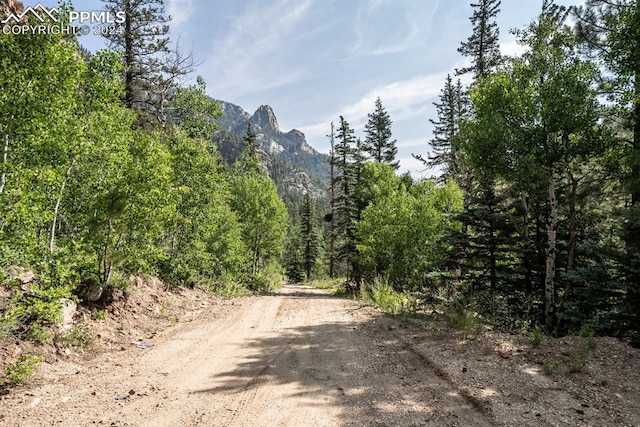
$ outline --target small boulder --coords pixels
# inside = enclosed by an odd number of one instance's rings
[[[96,284],[91,286],[88,291],[87,296],[88,301],[93,302],[101,301],[100,300],[104,293],[104,289],[103,287]]]
[[[61,325],[64,330],[69,330],[73,323],[73,318],[77,310],[77,304],[73,301],[69,299],[64,299],[64,298],[60,300],[61,306],[61,315],[62,321]]]

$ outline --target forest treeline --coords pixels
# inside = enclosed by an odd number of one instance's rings
[[[413,155],[438,176],[415,184],[409,176],[395,176],[395,141],[391,139],[391,121],[379,98],[365,128],[365,140],[358,139],[343,116],[329,135],[332,145],[330,206],[325,225],[329,274],[348,275],[356,288],[387,285],[399,292],[414,292],[451,302],[481,315],[485,321],[508,330],[530,330],[538,326],[553,334],[581,331],[619,336],[639,345],[640,281],[640,4],[635,1],[588,1],[583,6],[568,8],[543,0],[540,15],[529,25],[513,32],[525,52],[516,57],[501,56],[496,18],[500,10],[500,0],[480,0],[473,4],[472,33],[458,48],[469,64],[448,76],[436,105],[437,116],[430,120],[435,130],[426,155]]]
[[[287,211],[271,179],[265,174],[255,151],[255,139],[248,138],[245,147],[233,166],[224,165],[211,139],[221,108],[207,96],[205,82],[200,78],[191,86],[181,86],[177,81],[194,67],[190,57],[169,49],[168,27],[161,1],[142,0],[105,2],[108,9],[127,10],[130,32],[123,31],[110,37],[110,48],[91,54],[84,50],[73,36],[61,34],[0,34],[0,134],[2,138],[0,165],[0,281],[15,288],[14,300],[2,313],[2,332],[21,331],[56,318],[61,298],[83,298],[101,288],[104,300],[112,289],[127,287],[130,273],[158,275],[171,286],[200,286],[224,293],[269,286],[268,273],[277,271],[287,225]],[[22,267],[34,272],[39,279],[24,290],[15,285]],[[61,20],[69,10],[61,8]]]
[[[84,298],[91,289],[126,287],[129,274],[158,274],[168,285],[199,286],[226,293],[242,288],[266,289],[282,271],[294,282],[321,277],[347,277],[349,286],[357,290],[386,285],[398,292],[411,292],[466,307],[498,327],[524,330],[543,325],[550,334],[587,329],[639,342],[640,318],[640,142],[640,4],[631,0],[588,0],[584,6],[568,9],[544,0],[540,15],[528,26],[514,32],[525,53],[515,57],[501,56],[496,18],[500,10],[500,0],[479,0],[473,4],[472,33],[458,48],[469,64],[448,76],[436,105],[433,136],[426,154],[415,155],[438,176],[416,182],[409,174],[398,175],[397,142],[392,136],[392,122],[380,99],[375,102],[361,139],[343,116],[330,128],[330,179],[326,200],[315,200],[308,194],[287,208],[260,162],[257,137],[248,127],[241,153],[233,165],[224,164],[212,139],[221,108],[206,95],[206,83],[199,77],[193,85],[181,86],[180,78],[194,70],[193,58],[171,47],[168,23],[161,0],[104,0],[107,11],[127,10],[128,26],[107,37],[111,49],[88,54],[71,35],[0,34],[0,270],[4,284],[15,283],[17,265],[31,270],[41,279],[2,313],[3,331],[52,320],[61,297]]]

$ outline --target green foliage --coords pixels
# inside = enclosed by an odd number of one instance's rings
[[[29,326],[24,335],[24,338],[28,340],[38,344],[42,344],[46,343],[51,336],[40,324],[34,322]]]
[[[426,159],[418,154],[413,156],[431,168],[441,168],[440,181],[445,182],[451,179],[455,180],[461,188],[468,186],[468,169],[465,164],[464,156],[459,146],[458,135],[460,131],[460,122],[467,117],[469,99],[460,80],[454,85],[451,75],[447,75],[445,85],[441,91],[440,102],[434,103],[437,115],[437,120],[430,119],[430,123],[434,126],[433,137],[430,142],[430,156]]]
[[[245,164],[240,159],[234,167],[235,174],[232,178],[230,184],[231,197],[230,206],[242,224],[242,239],[249,254],[248,258],[250,263],[247,269],[254,275],[258,273],[266,266],[270,259],[276,259],[283,252],[288,217],[286,207],[278,195],[274,183],[266,176],[253,170],[245,168]]]
[[[30,284],[30,292],[24,292],[17,289],[12,303],[4,315],[4,319],[18,320],[26,325],[33,324],[41,324],[58,322],[60,319],[61,299],[71,297],[71,292],[69,287],[41,284]]]
[[[230,274],[237,274],[243,270],[246,260],[245,247],[242,241],[239,219],[229,206],[230,193],[225,181],[227,177],[220,164],[220,158],[214,148],[207,141],[190,138],[180,129],[175,129],[167,141],[172,157],[172,168],[174,176],[174,190],[177,196],[176,210],[164,231],[165,236],[164,245],[168,258],[161,261],[160,272],[163,278],[172,285],[205,286],[213,284]]]
[[[449,304],[445,311],[445,318],[448,326],[462,332],[465,340],[471,336],[476,337],[481,333],[482,323],[478,317],[475,302],[473,299],[458,297]]]
[[[571,355],[569,360],[568,373],[582,373],[586,365],[586,353],[581,351]]]
[[[82,326],[78,325],[74,325],[72,328],[57,335],[54,340],[55,344],[60,347],[76,347],[83,348],[88,346],[94,339],[93,335],[89,332],[85,330]]]
[[[0,344],[7,338],[11,336],[14,330],[18,324],[18,320],[7,316],[5,312],[0,318]]]
[[[99,310],[95,312],[94,313],[94,318],[97,320],[102,321],[106,320],[107,316],[107,311],[105,310]]]
[[[541,330],[540,327],[536,327],[533,332],[532,342],[532,346],[534,347],[538,347],[541,343],[542,339],[542,335],[543,335]]]
[[[300,234],[302,250],[302,265],[306,274],[307,281],[311,278],[311,274],[317,258],[319,254],[319,249],[320,239],[318,231],[316,214],[314,202],[309,193],[306,193],[303,203],[300,209]]]
[[[474,10],[471,20],[473,27],[473,31],[466,42],[462,42],[458,50],[462,55],[472,58],[472,65],[460,70],[456,70],[456,74],[464,74],[469,72],[473,72],[475,78],[483,78],[490,74],[492,70],[500,64],[501,60],[499,45],[499,29],[496,22],[496,17],[500,11],[501,0],[481,0],[476,3],[472,3]]]
[[[177,125],[191,138],[205,141],[209,141],[213,134],[219,127],[215,119],[223,114],[218,103],[210,98],[206,94],[206,83],[202,77],[198,76],[196,80],[196,84],[185,88],[179,87],[172,98],[173,111],[173,115]]]
[[[396,290],[420,290],[430,285],[426,273],[440,266],[442,253],[441,238],[448,229],[456,226],[449,215],[462,207],[462,195],[455,184],[449,183],[443,187],[436,187],[433,183],[425,181],[406,191],[398,178],[392,175],[387,183],[378,181],[376,186],[387,189],[362,212],[361,218],[357,225],[358,248],[358,261],[366,275],[385,275]]]
[[[242,280],[243,285],[248,289],[253,292],[259,294],[268,294],[280,287],[279,277],[273,273],[263,272],[254,274],[246,275]]]
[[[550,362],[546,361],[545,360],[542,366],[542,367],[544,375],[549,376],[550,376],[553,374],[554,370]]]
[[[375,111],[368,114],[368,121],[365,125],[365,139],[362,145],[362,149],[369,157],[373,162],[390,164],[394,170],[398,169],[400,162],[396,160],[397,150],[397,140],[391,140],[392,134],[391,128],[392,122],[379,97],[375,101]]]
[[[283,264],[287,278],[290,283],[301,283],[304,279],[305,273],[300,232],[298,227],[293,226],[289,230],[285,244],[283,259]]]
[[[415,299],[408,292],[398,292],[384,279],[378,277],[373,282],[362,294],[362,300],[366,303],[370,303],[374,304],[389,314],[395,315],[413,313],[415,310]]]
[[[34,369],[36,365],[42,362],[43,358],[39,356],[27,355],[29,354],[20,356],[15,364],[6,366],[4,373],[9,386],[15,386],[23,383],[26,379],[34,374]]]
[[[340,285],[345,282],[344,278],[340,278],[338,279],[317,279],[304,283],[318,289],[333,290],[337,289]]]
[[[170,97],[173,80],[185,74],[192,64],[177,51],[174,58],[169,56],[169,18],[165,13],[163,0],[140,0],[133,2],[129,0],[105,0],[105,10],[114,15],[119,12],[126,11],[126,22],[117,30],[103,35],[108,41],[110,48],[121,54],[125,70],[124,75],[124,102],[127,107],[138,112],[141,124],[150,125],[165,124],[167,120],[164,102]]]
[[[229,298],[233,298],[244,297],[250,295],[245,285],[229,280],[224,280],[214,286],[210,286],[205,289],[207,289],[222,297]]]

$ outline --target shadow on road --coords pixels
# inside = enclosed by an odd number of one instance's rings
[[[226,394],[255,393],[257,398],[290,400],[312,407],[324,407],[339,408],[340,418],[345,425],[389,426],[448,425],[490,425],[485,414],[475,408],[447,381],[443,378],[390,328],[397,321],[387,316],[379,315],[364,321],[327,321],[327,317],[318,317],[308,325],[284,328],[274,336],[251,338],[240,344],[248,349],[242,359],[237,360],[234,369],[216,375],[210,379],[211,387],[194,391],[199,394]],[[299,290],[285,292],[284,298],[333,298],[311,291]]]

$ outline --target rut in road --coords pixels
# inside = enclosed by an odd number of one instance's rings
[[[249,298],[240,301],[220,317],[181,325],[134,360],[111,358],[110,363],[124,368],[111,370],[111,375],[72,379],[79,382],[91,381],[96,389],[109,390],[116,388],[137,391],[132,398],[119,401],[109,399],[84,405],[48,407],[42,402],[40,417],[55,413],[49,421],[66,425],[157,426],[357,426],[492,426],[491,418],[432,368],[420,355],[379,321],[382,315],[353,301],[329,296],[322,291],[303,287],[286,286],[275,295]],[[76,384],[60,385],[73,401],[82,401],[88,393]]]

